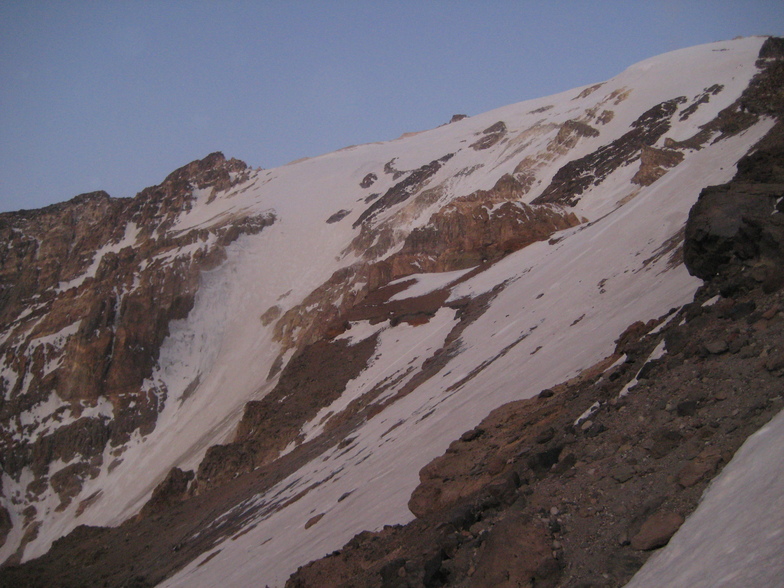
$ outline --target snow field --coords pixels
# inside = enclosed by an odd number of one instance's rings
[[[246,402],[263,396],[276,382],[266,378],[280,348],[258,318],[273,305],[290,310],[339,269],[356,261],[341,254],[357,233],[350,226],[366,208],[365,196],[384,192],[397,182],[382,170],[390,160],[396,169],[411,170],[454,152],[424,188],[442,185],[446,191],[442,201],[491,187],[525,157],[538,158],[537,183],[525,200],[533,200],[565,162],[586,154],[622,135],[642,112],[664,100],[686,95],[685,109],[708,86],[720,82],[725,88],[666,136],[682,140],[738,97],[756,70],[753,65],[763,39],[751,38],[682,50],[635,65],[581,99],[581,89],[505,107],[395,141],[358,146],[268,170],[253,171],[249,180],[210,202],[206,189],[172,229],[179,232],[264,212],[275,212],[276,222],[256,236],[242,237],[227,248],[227,262],[205,274],[189,318],[173,323],[148,389],[166,390],[167,401],[154,432],[143,439],[137,435],[119,457],[107,450],[102,471],[62,513],[51,513],[24,554],[26,559],[45,553],[52,541],[80,524],[116,525],[137,512],[172,466],[193,470],[210,445],[229,441]],[[451,299],[479,295],[505,282],[488,311],[462,333],[462,351],[441,372],[367,422],[357,431],[355,443],[346,450],[332,449],[257,499],[257,527],[238,538],[225,541],[207,566],[199,557],[164,586],[282,584],[295,567],[337,548],[359,531],[411,520],[406,501],[418,482],[418,470],[445,450],[450,442],[503,402],[531,396],[578,373],[612,351],[614,339],[631,322],[657,317],[689,300],[699,283],[682,266],[668,267],[669,254],[656,258],[660,246],[681,229],[701,187],[730,180],[736,160],[772,126],[765,120],[745,133],[694,152],[649,188],[628,184],[639,165],[626,166],[583,194],[575,213],[592,221],[558,234],[555,244],[535,243],[452,289]],[[404,324],[381,332],[376,361],[347,386],[343,396],[302,429],[309,439],[318,434],[329,411],[337,411],[383,379],[408,373],[393,390],[397,390],[441,344],[454,323],[453,311],[444,308],[428,324],[414,327]],[[601,136],[582,139],[565,155],[545,151],[565,120],[584,118],[595,106],[615,113],[608,125],[595,125]],[[461,274],[416,275],[416,283],[392,299],[421,295],[454,282]],[[502,119],[508,127],[507,137],[487,151],[469,148],[485,129]],[[318,482],[303,498],[276,513],[272,506]],[[100,491],[100,499],[77,519],[74,514],[79,501]],[[375,332],[369,325],[356,325],[344,335],[354,341]],[[404,233],[427,222],[427,211],[396,227]],[[372,187],[363,191],[358,183],[371,171],[379,177]],[[352,212],[337,224],[324,221],[341,208]],[[12,533],[0,557],[12,552],[19,538]],[[401,207],[379,213],[377,222],[393,218]],[[321,512],[325,517],[306,531],[305,522]],[[98,268],[103,249],[79,281]],[[123,240],[106,251],[136,238],[130,226]],[[123,460],[109,472],[116,456]],[[61,284],[61,290],[82,282]]]

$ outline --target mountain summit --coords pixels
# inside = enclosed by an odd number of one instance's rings
[[[784,345],[782,307],[784,47],[780,39],[753,37],[695,47],[648,59],[605,82],[472,116],[392,141],[356,146],[270,170],[252,169],[217,152],[183,167],[131,199],[115,199],[100,191],[38,210],[0,214],[0,458],[3,472],[0,514],[0,581],[5,585],[207,586],[222,585],[361,586],[622,585],[674,534],[739,446],[780,409]],[[686,546],[697,512],[670,543]],[[646,566],[637,581],[654,586],[660,575]]]

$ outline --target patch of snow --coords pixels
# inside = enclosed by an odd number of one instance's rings
[[[62,282],[55,288],[55,292],[59,294],[73,288],[77,288],[83,284],[86,279],[94,277],[101,262],[105,254],[110,252],[117,253],[125,248],[134,246],[141,229],[135,223],[131,222],[126,225],[123,237],[117,243],[109,243],[100,248],[94,253],[92,261],[90,265],[84,272],[71,280]]]
[[[647,362],[660,358],[666,354],[666,344],[664,340],[662,340],[657,345],[643,364],[643,368]],[[633,387],[639,383],[637,376],[639,374],[639,370],[635,375],[621,390],[618,395],[618,399],[627,395]]]
[[[718,294],[705,301],[702,305],[704,307],[708,307],[712,306],[718,302],[721,298],[721,295]]]
[[[670,324],[678,315],[678,313],[674,311],[674,312],[657,326],[651,330],[648,334],[651,335],[657,334]]]
[[[413,284],[409,286],[404,290],[393,295],[389,300],[392,301],[401,300],[425,295],[442,288],[446,287],[474,269],[473,267],[467,269],[438,273],[415,274],[390,282],[390,286],[411,280],[415,280]]]
[[[597,401],[596,401],[574,421],[574,427],[579,425],[590,418],[602,405]]]

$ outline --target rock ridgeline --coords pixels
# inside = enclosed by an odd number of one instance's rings
[[[98,475],[108,445],[115,460],[122,460],[123,446],[137,430],[142,436],[151,432],[166,400],[166,390],[142,388],[157,363],[159,350],[172,320],[186,318],[193,305],[201,272],[222,263],[224,247],[241,235],[257,233],[275,220],[268,214],[196,230],[176,231],[175,223],[181,214],[191,208],[197,190],[209,190],[209,200],[245,180],[251,172],[243,162],[215,153],[172,172],[160,185],[147,188],[133,198],[112,199],[104,191],[81,195],[68,202],[33,211],[0,214],[0,322],[8,336],[0,344],[3,372],[0,382],[0,464],[6,474],[18,482],[25,471],[33,477],[23,492],[11,497],[12,503],[26,503],[22,547],[37,533],[37,501],[53,491],[59,498],[62,511],[81,490],[84,479]],[[49,466],[59,460],[69,465],[54,471]]]

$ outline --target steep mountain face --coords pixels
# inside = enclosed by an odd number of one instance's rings
[[[265,171],[214,154],[174,172],[162,183],[126,200],[94,192],[45,209],[0,215],[2,504],[0,530],[3,582],[128,585],[282,584],[297,567],[344,545],[355,533],[418,519],[410,525],[355,539],[338,556],[302,571],[292,585],[340,585],[495,585],[504,547],[525,528],[523,548],[533,554],[507,576],[552,583],[563,580],[564,564],[585,568],[591,554],[610,553],[586,522],[575,535],[553,536],[560,505],[545,528],[537,514],[553,491],[568,496],[592,481],[578,463],[591,463],[628,444],[624,459],[594,467],[621,485],[647,471],[660,493],[672,468],[691,458],[701,473],[673,503],[626,504],[629,514],[615,530],[634,544],[646,514],[688,515],[706,483],[748,435],[773,414],[780,348],[777,297],[781,284],[782,43],[776,39],[750,38],[686,49],[642,62],[608,82],[470,117],[454,117],[448,125],[388,142],[359,146]],[[704,425],[674,421],[673,410],[663,410],[658,427],[624,424],[622,410],[647,415],[636,391],[620,403],[617,395],[661,370],[662,383],[650,397],[664,402],[696,358],[711,360],[765,347],[764,377],[755,388],[764,407],[746,424],[724,432],[721,412],[700,415],[722,432],[725,445],[715,451],[680,442]],[[757,311],[771,328],[728,332],[699,349],[698,337],[715,336],[723,319],[742,320]],[[645,558],[608,570],[614,582],[625,581]],[[603,416],[576,419],[596,401]],[[717,292],[731,302],[700,306]],[[475,502],[489,491],[495,497],[487,509]],[[655,447],[657,466],[640,465]],[[64,572],[74,557],[90,564]],[[465,515],[444,532],[457,507]],[[664,340],[669,355],[650,358]],[[650,437],[650,449],[630,441]],[[527,400],[552,387],[541,401]],[[684,402],[705,405],[683,392]]]
[[[220,220],[198,229],[180,231],[173,227],[177,216],[191,207],[197,196],[210,198],[248,179],[250,172],[243,163],[215,154],[173,172],[161,185],[147,189],[132,199],[112,199],[104,192],[81,195],[71,201],[39,210],[3,214],[0,222],[3,238],[2,293],[5,330],[2,345],[3,368],[2,439],[6,497],[11,504],[22,505],[25,527],[17,557],[40,528],[38,504],[62,513],[81,492],[85,480],[97,477],[103,465],[111,468],[121,462],[124,448],[134,434],[146,435],[155,428],[157,417],[167,400],[166,387],[149,381],[171,321],[185,318],[192,308],[200,273],[222,263],[224,248],[243,234],[256,234],[275,220],[272,214]]]
[[[690,272],[705,279],[693,302],[646,323],[635,322],[617,339],[614,353],[571,380],[542,391],[537,397],[502,405],[420,471],[420,482],[407,505],[417,518],[410,523],[356,536],[339,550],[298,570],[287,583],[287,587],[332,586],[625,586],[653,552],[666,544],[696,507],[713,477],[731,460],[745,439],[779,413],[775,425],[764,428],[726,476],[719,479],[691,521],[699,521],[640,572],[628,586],[777,585],[781,577],[781,469],[779,463],[784,409],[784,215],[784,175],[781,170],[784,129],[780,122],[752,155],[742,158],[733,182],[704,189],[689,215],[684,240],[685,263]],[[747,490],[740,501],[727,500]]]

